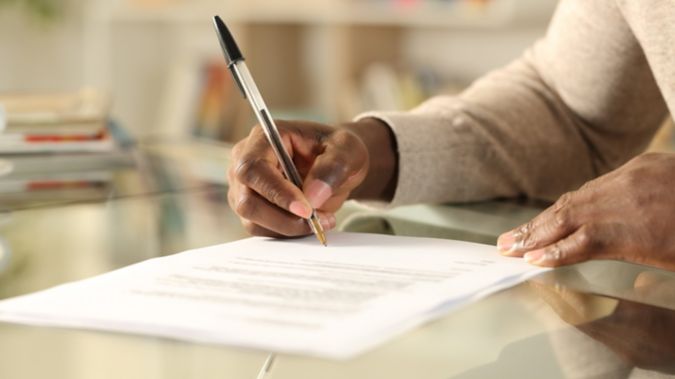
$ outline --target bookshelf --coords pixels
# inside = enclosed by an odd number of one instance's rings
[[[149,7],[141,7],[125,4],[115,10],[112,17],[116,21],[127,22],[200,23],[212,16],[216,12],[222,13],[231,22],[258,23],[297,23],[313,25],[373,25],[432,28],[495,28],[502,27],[518,22],[541,23],[541,14],[546,14],[550,7],[537,6],[534,12],[519,12],[520,8],[514,0],[493,0],[483,4],[467,1],[441,2],[435,1],[422,3],[421,5],[396,7],[385,1],[324,1],[308,2],[290,0],[282,3],[253,1],[235,3],[231,2],[219,6],[200,3],[196,6],[192,3],[179,3],[161,8]]]
[[[393,1],[377,0],[289,0],[274,2],[261,0],[235,1],[209,1],[153,0],[121,0],[92,10],[92,37],[89,61],[100,61],[98,72],[90,72],[91,81],[112,89],[118,101],[116,109],[125,123],[130,124],[137,135],[184,131],[188,110],[177,111],[194,93],[189,84],[175,84],[196,70],[199,61],[218,60],[221,54],[210,21],[213,14],[220,14],[232,29],[248,58],[250,67],[274,114],[283,118],[299,117],[331,122],[348,120],[364,106],[353,99],[373,63],[384,63],[396,70],[407,70],[416,65],[415,49],[408,46],[422,33],[438,33],[449,36],[479,34],[525,33],[528,41],[542,33],[555,5],[555,0],[489,0],[419,1],[409,6],[395,6]],[[253,118],[239,117],[229,138],[236,140],[244,135]],[[149,60],[139,61],[138,54],[152,55]],[[134,90],[139,81],[144,82],[143,88]],[[182,99],[175,94],[192,94]]]

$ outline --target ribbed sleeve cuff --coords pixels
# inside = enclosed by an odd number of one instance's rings
[[[395,192],[392,201],[388,203],[382,202],[361,202],[367,205],[379,208],[388,208],[403,205],[424,202],[426,189],[428,179],[423,173],[419,166],[421,155],[429,152],[429,148],[436,145],[427,140],[438,133],[426,133],[425,129],[434,127],[434,122],[426,122],[424,115],[416,114],[409,112],[379,112],[367,112],[359,115],[353,120],[357,121],[367,118],[375,118],[387,124],[392,131],[396,139],[398,160],[398,178]]]

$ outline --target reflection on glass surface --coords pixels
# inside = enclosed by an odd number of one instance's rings
[[[675,275],[617,262],[593,262],[556,271],[453,312],[401,336],[355,359],[340,362],[279,354],[268,377],[273,378],[521,378],[630,378],[672,372],[675,308]],[[145,259],[243,238],[247,235],[226,202],[226,185],[216,180],[225,171],[226,161],[219,158],[194,166],[178,145],[161,151],[146,151],[134,167],[121,167],[113,177],[113,189],[81,202],[33,204],[29,207],[8,207],[0,216],[0,240],[5,241],[0,253],[0,298],[19,295],[110,271]],[[268,353],[135,336],[0,324],[0,378],[22,379],[47,377],[61,379],[118,378],[255,378]],[[356,206],[342,212],[343,226],[352,231],[429,236],[493,242],[497,234],[532,216],[538,209],[505,203],[491,203],[452,207],[413,206],[369,215]]]
[[[0,226],[0,237],[5,239],[7,247],[13,252],[11,262],[0,275],[0,297],[6,297],[41,289],[64,282],[83,278],[161,255],[179,252],[187,249],[226,242],[244,237],[243,231],[237,219],[226,204],[225,190],[221,188],[198,190],[183,193],[125,198],[98,203],[81,203],[58,207],[45,207],[16,211],[11,216],[11,220]]]
[[[563,347],[567,348],[585,346],[586,350],[577,349],[576,355],[586,355],[593,358],[595,370],[601,368],[607,373],[615,373],[624,372],[628,374],[644,370],[667,374],[675,374],[675,314],[674,310],[633,301],[597,296],[573,290],[560,286],[551,286],[533,282],[533,286],[562,319],[575,327],[586,336],[599,344],[594,345],[587,343]],[[671,277],[656,275],[652,271],[642,273],[635,279],[635,290],[652,296],[660,296],[662,301],[668,301],[673,305],[675,298],[675,281]]]
[[[17,155],[4,157],[15,166],[12,172],[0,177],[0,210],[12,210],[79,202],[103,201],[107,199],[167,192],[173,192],[212,186],[214,182],[196,174],[191,164],[194,159],[182,159],[143,147],[133,147],[125,150],[97,154],[78,153],[51,155]],[[187,148],[197,152],[199,147],[192,147],[183,145],[176,146],[177,150]],[[224,177],[224,171],[220,171],[217,175]],[[228,153],[224,148],[223,155]]]
[[[8,265],[9,263],[11,251],[10,250],[4,239],[0,238],[0,276],[2,273]]]

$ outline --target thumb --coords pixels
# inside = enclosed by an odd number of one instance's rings
[[[325,140],[325,150],[316,158],[305,179],[303,191],[310,204],[316,209],[321,208],[327,200],[333,197],[346,195],[359,185],[364,179],[367,173],[369,158],[364,146],[359,137],[346,130],[338,130]]]

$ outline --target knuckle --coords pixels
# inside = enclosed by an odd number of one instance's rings
[[[555,243],[549,250],[547,254],[551,259],[552,260],[556,262],[561,262],[565,261],[568,256],[568,254],[566,250],[560,243]]]
[[[590,247],[593,243],[593,237],[592,237],[588,227],[583,227],[585,228],[580,229],[576,237],[576,242],[578,247],[584,249],[586,249]]]
[[[231,151],[231,157],[235,158],[241,154],[243,149],[244,143],[245,145],[245,140],[241,140],[243,141],[240,141],[234,145]]]
[[[341,129],[334,132],[332,138],[335,143],[342,146],[350,146],[358,142],[358,137],[353,134],[353,133],[345,129]]]
[[[551,253],[556,259],[563,263],[578,262],[586,261],[590,259],[599,252],[598,249],[601,245],[593,233],[593,229],[587,226],[583,226],[568,239],[557,243]]]
[[[254,195],[249,191],[245,191],[240,194],[235,205],[235,212],[241,217],[248,219],[254,217],[257,211],[257,202]]]
[[[624,183],[623,181],[625,197],[632,206],[639,208],[649,205],[653,200],[651,197],[651,191],[647,188],[645,188],[644,181],[644,176],[641,169],[629,170],[624,176]]]
[[[259,175],[260,168],[261,164],[263,164],[261,160],[256,158],[251,159],[241,159],[236,165],[234,172],[235,178],[240,182],[245,184],[249,184],[255,180]]]
[[[594,186],[595,181],[587,181],[579,188],[578,192],[587,191],[591,190]]]
[[[554,211],[558,211],[563,209],[569,206],[573,199],[574,193],[575,192],[567,192],[562,195],[556,202],[554,206]]]
[[[259,137],[264,135],[264,133],[262,127],[261,128],[260,124],[255,124],[251,129],[250,134],[249,132],[249,137]]]
[[[296,123],[295,121],[291,121],[279,119],[274,119],[274,123],[275,123],[279,132],[283,134],[286,131],[291,128]],[[257,126],[262,132],[262,127],[258,124]]]
[[[635,167],[623,173],[622,177],[623,179],[623,184],[625,187],[625,189],[632,192],[633,190],[640,189],[644,184],[645,174],[645,170],[641,167]]]
[[[601,252],[607,246],[601,236],[597,231],[598,229],[594,226],[590,225],[586,225],[580,229],[578,235],[577,239],[577,243],[580,249],[589,254],[594,253]]]
[[[247,140],[247,150],[259,148],[264,147],[268,147],[269,143],[265,132],[263,128],[260,124],[255,124],[251,129],[251,131]],[[284,135],[283,128],[279,126],[278,121],[274,121],[277,123],[279,133],[283,136]]]
[[[529,232],[531,221],[518,227],[514,230],[514,234],[517,241],[522,241]]]
[[[654,152],[646,152],[635,157],[635,162],[640,163],[645,163],[654,161],[659,159],[662,155],[662,153]]]
[[[554,228],[558,230],[569,230],[572,225],[570,211],[568,208],[560,208],[554,212],[553,218],[554,220]]]
[[[523,247],[528,248],[532,248],[537,244],[538,240],[536,233],[533,233],[534,223],[532,220],[520,227],[520,239]]]
[[[278,187],[271,185],[265,185],[261,192],[263,192],[263,196],[273,204],[282,205],[289,202],[284,201],[285,197],[282,192]]]

